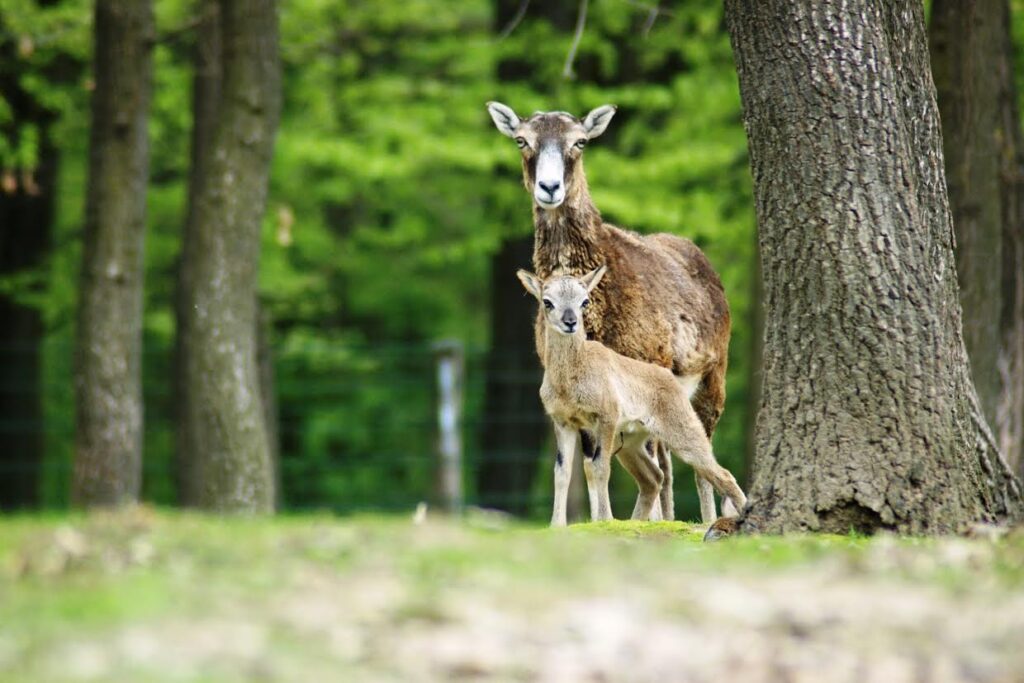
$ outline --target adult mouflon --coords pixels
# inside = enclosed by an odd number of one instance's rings
[[[557,273],[579,276],[607,263],[610,272],[592,294],[583,318],[589,336],[621,354],[670,369],[687,392],[709,440],[723,411],[730,322],[729,309],[720,279],[701,250],[688,239],[664,233],[641,235],[604,222],[590,195],[583,166],[583,148],[606,130],[617,108],[608,104],[597,108],[581,119],[564,112],[538,112],[523,120],[505,104],[489,102],[487,108],[498,130],[515,141],[521,152],[524,184],[532,196],[535,233],[533,271],[542,279]],[[667,477],[661,493],[661,516],[671,520],[674,514],[671,492],[671,462],[666,449],[658,448],[658,460]],[[697,477],[703,520],[708,523],[717,517],[711,485]],[[535,324],[536,345],[543,364],[546,328],[542,311]]]

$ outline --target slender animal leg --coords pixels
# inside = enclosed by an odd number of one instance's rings
[[[653,519],[655,511],[659,511],[658,498],[663,482],[663,473],[661,469],[647,451],[642,440],[627,439],[623,443],[617,455],[620,461],[637,482],[640,492],[632,516],[633,520],[644,520]]]
[[[709,524],[715,521],[716,517],[716,511],[714,493],[714,488],[710,482],[695,470],[694,476],[699,498],[701,511],[701,518],[703,523]]]
[[[693,467],[698,476],[708,481],[724,498],[728,498],[736,509],[742,510],[746,504],[746,498],[732,474],[717,463],[711,450],[709,442],[705,439],[701,441],[696,440],[677,452],[683,460]]]
[[[666,444],[660,441],[654,440],[654,446],[658,465],[663,475],[663,482],[659,496],[660,508],[660,519],[667,521],[674,521],[673,469],[672,465],[671,454]]]
[[[567,522],[566,513],[568,490],[571,476],[573,459],[575,455],[576,445],[576,431],[564,425],[554,422],[556,441],[558,450],[554,470],[554,499],[551,526],[566,526]]]
[[[664,425],[664,433],[659,435],[664,437],[670,447],[682,460],[693,467],[697,476],[708,481],[724,498],[728,497],[736,509],[742,510],[746,503],[746,498],[732,474],[718,464],[712,452],[710,441],[705,435],[694,411],[688,405],[685,410],[674,419],[671,424]]]
[[[591,516],[591,520],[598,520],[599,496],[599,484],[596,480],[593,462],[601,456],[600,445],[594,441],[594,435],[585,430],[580,430],[579,434],[583,459],[583,467],[587,485]]]
[[[608,483],[610,475],[610,456],[615,450],[614,446],[615,436],[615,420],[610,420],[600,425],[598,431],[598,440],[599,448],[595,450],[594,457],[584,462],[584,466],[591,492],[592,510],[592,521],[600,521],[613,519],[608,490]]]
[[[691,404],[700,422],[709,443],[723,410],[725,399],[725,377],[726,367],[724,359],[703,377],[691,398]],[[701,482],[701,476],[698,472],[696,476],[698,494],[700,502],[703,523],[711,523],[717,518],[712,486]]]

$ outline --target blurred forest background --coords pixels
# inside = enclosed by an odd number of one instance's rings
[[[745,480],[757,382],[759,283],[750,176],[735,68],[719,0],[679,2],[664,6],[632,0],[591,0],[575,59],[567,69],[580,4],[502,0],[285,0],[279,6],[283,104],[271,171],[259,273],[264,368],[273,379],[280,508],[404,509],[433,496],[437,437],[434,342],[447,338],[463,342],[466,361],[463,420],[466,501],[539,517],[549,510],[552,447],[537,395],[540,375],[532,343],[533,304],[513,277],[515,268],[528,266],[532,249],[531,199],[521,185],[518,151],[492,127],[483,103],[498,99],[525,113],[547,108],[582,113],[607,101],[620,107],[611,127],[585,154],[590,189],[606,220],[642,232],[668,231],[689,237],[702,247],[724,281],[733,316],[726,409],[713,444],[719,461]],[[91,92],[92,2],[82,1],[0,0],[0,378],[0,487],[5,507],[61,508],[67,505],[74,444],[73,348],[86,195]],[[157,0],[146,227],[142,377],[145,401],[143,499],[164,505],[177,502],[173,352],[176,275],[187,205],[197,4],[191,0]],[[693,519],[698,512],[692,477],[677,471],[678,515]],[[612,491],[618,517],[629,512],[636,488],[620,470]]]

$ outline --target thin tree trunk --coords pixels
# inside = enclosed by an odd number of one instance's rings
[[[272,342],[273,330],[273,322],[269,311],[257,300],[256,326],[257,346],[257,362],[261,395],[261,402],[267,434],[271,468],[275,494],[275,508],[281,504],[280,448],[279,411],[276,392],[276,377]]]
[[[957,238],[957,259],[961,301],[964,313],[964,334],[975,384],[983,409],[1011,466],[1019,469],[1024,429],[1024,262],[1020,237],[1024,223],[1021,134],[1013,69],[1013,48],[1007,0],[937,0],[933,5],[930,34],[932,64],[943,126],[945,163],[950,201]]]
[[[743,527],[774,531],[805,529],[840,532],[888,528],[917,533],[947,532],[977,520],[996,520],[1021,513],[1020,487],[998,452],[975,393],[962,335],[951,221],[945,185],[940,132],[921,4],[857,0],[842,3],[805,0],[726,1],[726,10],[738,72],[750,151],[765,284],[766,322],[763,405],[757,428],[757,469]]]
[[[1005,134],[1000,125],[1001,74],[995,65],[1002,57],[1002,0],[936,0],[933,4],[930,31],[931,60],[942,123],[946,179],[956,239],[956,254],[964,337],[975,385],[985,416],[993,426],[1002,389],[999,372],[1002,250],[1001,161],[999,154]]]
[[[260,247],[260,225],[264,210],[273,142],[280,109],[280,79],[277,46],[277,20],[274,0],[220,0],[224,60],[222,91],[213,139],[206,151],[206,176],[195,203],[195,232],[188,234],[182,253],[188,269],[186,388],[187,431],[194,437],[192,461],[198,483],[195,503],[211,510],[272,511],[275,497],[270,451],[261,397],[257,359],[255,295]]]
[[[176,327],[173,383],[175,394],[176,426],[176,473],[179,500],[182,504],[195,506],[200,504],[201,483],[196,459],[200,453],[199,436],[194,432],[198,422],[187,418],[192,409],[188,403],[193,395],[188,389],[187,359],[190,353],[192,337],[189,326],[192,316],[189,309],[192,298],[193,262],[185,257],[186,246],[200,239],[198,234],[197,207],[201,192],[207,182],[212,155],[203,153],[211,148],[218,116],[223,78],[223,52],[219,0],[199,0],[197,4],[199,19],[196,34],[192,99],[193,124],[191,139],[191,164],[188,187],[187,211],[178,266],[176,297]]]
[[[147,125],[151,89],[153,25],[152,3],[142,0],[97,0],[95,11],[95,65],[85,226],[77,332],[75,389],[77,414],[76,449],[71,499],[78,505],[110,505],[137,500],[140,488],[143,409],[141,387],[141,343],[144,221],[149,149]]]
[[[1001,81],[999,129],[1005,133],[999,155],[1001,161],[1002,251],[1002,307],[1000,319],[1000,353],[998,361],[1002,391],[996,410],[995,429],[1000,448],[1019,477],[1024,477],[1024,138],[1022,134],[1014,67],[1014,47],[1011,31],[1011,15],[1009,3],[1004,0],[1001,5],[999,52],[995,59]]]

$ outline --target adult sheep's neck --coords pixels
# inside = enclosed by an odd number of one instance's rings
[[[576,274],[589,271],[603,264],[599,243],[602,227],[601,216],[585,187],[566,199],[564,203],[555,209],[543,209],[535,203],[533,209],[535,236],[533,265],[536,273],[543,278],[560,271]]]

